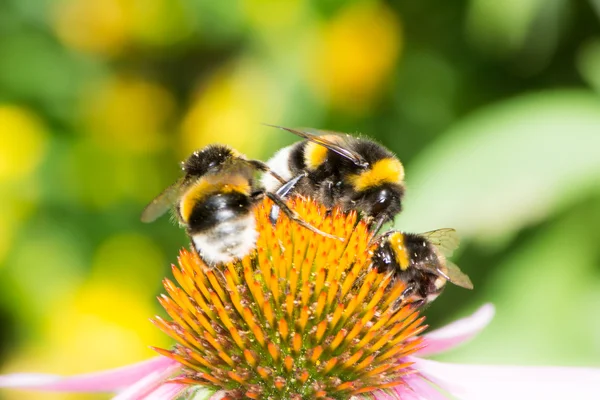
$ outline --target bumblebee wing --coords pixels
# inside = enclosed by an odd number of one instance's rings
[[[461,271],[459,267],[455,264],[450,261],[446,260],[447,274],[446,278],[451,282],[456,285],[468,289],[473,289],[473,284],[469,277]]]
[[[421,235],[425,237],[430,243],[434,245],[446,256],[451,256],[455,249],[459,247],[460,239],[455,229],[449,228],[444,228],[436,230],[423,233]]]
[[[270,125],[266,125],[285,130],[298,136],[327,148],[328,149],[349,160],[359,167],[364,167],[368,166],[368,162],[358,153],[348,149],[321,136],[318,134],[341,135],[345,135],[337,132],[324,131],[308,128],[294,129],[280,126]]]
[[[180,180],[167,188],[149,203],[142,212],[141,219],[142,222],[147,223],[153,222],[169,210],[176,202],[182,190],[182,180]]]
[[[473,289],[473,285],[469,277],[460,270],[460,268],[450,261],[445,260],[446,271],[441,269],[439,263],[433,263],[427,262],[423,263],[419,263],[415,265],[416,268],[422,271],[433,274],[444,278],[450,282],[458,286],[468,289]]]

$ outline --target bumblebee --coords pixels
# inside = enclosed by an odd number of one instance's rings
[[[184,176],[157,196],[144,210],[141,217],[142,222],[152,222],[162,215],[174,205],[176,217],[181,225],[185,227],[193,246],[206,263],[210,265],[228,262],[236,258],[240,258],[247,254],[254,248],[258,236],[253,208],[262,200],[265,195],[272,199],[286,215],[304,227],[320,234],[330,236],[320,231],[299,218],[285,203],[281,198],[255,185],[253,177],[255,172],[260,171],[272,174],[277,179],[283,180],[265,164],[257,160],[249,160],[233,149],[223,145],[211,145],[193,153],[182,165]]]
[[[391,273],[394,279],[398,279],[406,283],[407,287],[401,298],[417,307],[430,303],[443,291],[447,281],[467,289],[473,289],[473,285],[470,279],[453,263],[446,259],[458,246],[459,242],[458,236],[455,230],[447,228],[419,234],[405,233],[397,231],[389,231],[377,238],[377,245],[372,256],[372,266],[382,273]]]
[[[347,134],[309,129],[296,129],[274,126],[306,139],[278,151],[266,164],[288,183],[282,184],[271,176],[264,175],[262,182],[265,188],[282,196],[294,193],[315,198],[329,208],[339,205],[344,211],[355,210],[361,212],[363,216],[371,219],[373,232],[377,232],[385,222],[392,220],[402,209],[402,200],[405,190],[403,165],[397,157],[383,146],[367,139],[354,137]]]

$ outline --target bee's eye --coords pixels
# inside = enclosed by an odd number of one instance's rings
[[[386,211],[389,207],[392,197],[387,189],[382,189],[384,190],[379,191],[372,205],[371,215],[378,215],[381,213]]]

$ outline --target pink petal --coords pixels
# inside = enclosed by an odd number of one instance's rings
[[[180,370],[181,366],[176,363],[174,364],[162,369],[154,371],[144,377],[137,382],[133,384],[113,398],[113,400],[126,400],[146,398],[150,393],[167,384],[163,384],[165,380],[173,376]]]
[[[137,382],[141,379],[154,372],[166,369],[177,363],[165,357],[159,356],[146,361],[114,369],[93,373],[78,375],[70,377],[62,377],[57,375],[41,374],[13,374],[0,376],[0,387],[6,387],[50,391],[81,392],[115,392]]]
[[[444,396],[435,388],[423,379],[420,375],[414,374],[404,378],[407,385],[399,385],[388,391],[379,390],[369,394],[376,400],[395,400],[399,399],[404,400],[448,400],[448,398]],[[372,397],[364,397],[368,399]]]
[[[407,382],[414,392],[421,396],[422,399],[427,400],[448,400],[448,398],[435,388],[428,382],[427,382],[421,377],[415,374],[407,378]],[[407,390],[403,388],[399,389]]]
[[[183,384],[173,383],[166,383],[161,385],[149,394],[146,394],[142,397],[132,397],[131,399],[157,400],[169,400],[176,399],[188,386]]]
[[[414,354],[420,356],[426,356],[440,353],[451,349],[473,338],[490,323],[495,313],[495,309],[493,305],[488,303],[479,308],[475,313],[470,316],[453,322],[446,326],[423,335],[425,347]]]
[[[600,369],[587,368],[551,367],[531,367],[451,364],[413,358],[414,366],[425,377],[436,383],[460,400],[510,400],[529,399],[562,400],[566,399],[581,400],[596,400],[600,398]]]

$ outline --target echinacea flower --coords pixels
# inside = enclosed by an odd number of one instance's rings
[[[302,218],[325,232],[344,238],[344,242],[313,233],[282,217],[273,228],[268,217],[269,201],[256,209],[258,238],[256,251],[239,261],[215,268],[208,268],[194,252],[182,251],[173,272],[177,284],[167,279],[163,282],[168,295],[158,298],[171,320],[156,318],[153,322],[177,342],[171,350],[157,349],[161,356],[141,363],[109,371],[65,378],[40,374],[17,374],[0,376],[0,387],[56,391],[114,392],[115,399],[236,398],[275,399],[352,398],[446,399],[448,394],[460,399],[486,399],[555,398],[596,399],[600,391],[600,369],[453,365],[427,360],[422,357],[448,350],[470,339],[488,324],[494,313],[492,305],[485,305],[473,315],[436,331],[421,336],[425,326],[418,311],[399,300],[406,285],[370,268],[369,236],[367,226],[354,212],[328,211],[311,201],[295,199],[292,207]]]

